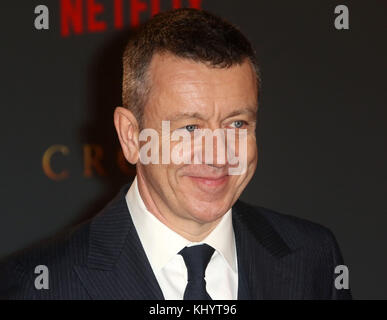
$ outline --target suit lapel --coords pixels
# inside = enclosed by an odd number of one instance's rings
[[[127,206],[125,196],[130,185],[125,185],[120,192],[92,221],[90,226],[89,247],[89,251],[86,265],[76,266],[75,270],[92,299],[133,299],[160,300],[164,299],[162,292],[158,284],[134,226]]]
[[[238,299],[268,299],[281,298],[286,287],[286,282],[281,273],[283,264],[291,250],[263,215],[257,210],[239,201],[237,201],[233,208],[233,225],[236,241],[238,265]]]
[[[75,271],[92,299],[130,299],[163,300],[164,298],[136,231],[127,207],[125,196],[130,185],[125,185],[117,196],[93,219],[90,225],[89,248],[88,256],[86,265],[79,265],[75,267]],[[236,241],[238,265],[238,299],[259,299],[286,298],[286,288],[287,282],[283,275],[283,267],[291,250],[263,215],[255,209],[237,200],[233,208],[233,225]]]

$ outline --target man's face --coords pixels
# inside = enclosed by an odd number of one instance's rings
[[[193,136],[192,129],[243,129],[247,131],[247,145],[246,170],[240,175],[229,175],[229,162],[220,164],[215,161],[213,164],[176,164],[172,162],[168,164],[151,164],[145,165],[139,162],[137,167],[143,183],[156,206],[159,211],[201,223],[211,222],[220,218],[235,202],[252,177],[256,168],[257,160],[257,150],[255,133],[257,104],[257,94],[255,74],[250,64],[247,60],[242,64],[227,68],[217,68],[209,67],[204,64],[182,59],[169,54],[156,54],[153,58],[149,67],[150,82],[151,88],[148,101],[144,109],[143,128],[151,128],[157,131],[160,137],[160,160],[163,141],[162,132],[162,121],[170,121],[170,134],[175,130],[186,130]],[[179,142],[170,141],[170,151]],[[216,157],[217,148],[214,148],[214,160]],[[238,146],[235,153],[238,154]]]

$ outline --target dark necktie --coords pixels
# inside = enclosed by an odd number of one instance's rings
[[[188,276],[188,282],[184,294],[184,300],[212,300],[208,294],[206,290],[206,282],[204,278],[206,269],[209,262],[214,252],[214,248],[206,244],[202,244],[184,248],[178,253],[183,256],[187,268]]]

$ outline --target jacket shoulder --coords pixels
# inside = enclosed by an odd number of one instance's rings
[[[74,265],[81,265],[85,263],[87,256],[90,221],[87,221],[56,236],[30,247],[17,252],[7,257],[0,262],[0,299],[53,299],[70,298],[72,292],[75,288],[71,288],[76,281],[74,281],[76,276],[74,269]],[[46,271],[42,271],[42,266],[47,272],[49,289],[36,289],[35,280]]]
[[[332,244],[336,242],[335,237],[330,229],[320,224],[301,218],[295,216],[282,213],[264,207],[252,205],[242,201],[238,201],[238,206],[244,214],[246,219],[250,224],[259,223],[258,216],[268,222],[285,242],[289,247],[295,249],[301,247],[311,247],[320,246],[326,244]]]
[[[308,293],[310,297],[321,297],[321,292],[325,292],[323,296],[332,299],[351,299],[351,290],[338,290],[335,286],[335,268],[340,265],[344,265],[341,252],[335,237],[329,229],[319,224],[304,219],[274,211],[270,209],[252,205],[238,201],[236,208],[237,213],[244,223],[247,229],[251,231],[263,243],[267,243],[274,239],[279,243],[283,242],[290,249],[287,253],[289,258],[281,261],[293,261],[297,261],[298,266],[304,265],[308,272],[302,274],[302,281],[306,282],[306,288],[313,288],[314,291]],[[316,288],[314,284],[318,284]]]

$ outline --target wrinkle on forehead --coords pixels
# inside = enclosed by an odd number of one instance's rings
[[[204,113],[208,117],[216,116],[220,117],[225,111],[230,112],[233,104],[237,110],[237,107],[256,106],[257,102],[256,81],[255,75],[250,63],[246,60],[243,64],[232,66],[229,68],[217,68],[209,67],[203,63],[193,61],[177,57],[170,54],[156,54],[152,60],[149,68],[151,84],[151,89],[149,99],[154,106],[159,106],[151,112],[158,113],[165,118],[166,113],[180,111],[184,112],[191,111],[196,111],[200,113]]]

